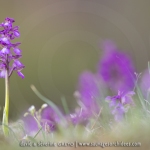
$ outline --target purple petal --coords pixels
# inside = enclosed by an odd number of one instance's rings
[[[15,55],[10,57],[12,58],[10,59],[16,60],[22,57],[22,55]]]
[[[14,44],[11,44],[11,46],[15,48],[21,44],[22,43],[18,42]]]
[[[14,63],[16,66],[22,66],[22,64],[19,60],[15,60]]]
[[[109,103],[109,107],[113,107],[117,104],[116,101],[112,101]]]
[[[20,35],[21,34],[17,31],[14,32],[15,37],[19,37]]]
[[[129,104],[131,105],[134,104],[133,99],[131,96],[126,95],[125,98],[123,105],[124,103],[124,105]]]
[[[5,54],[9,54],[10,52],[10,50],[6,47],[4,47],[1,51],[1,53]]]
[[[5,78],[6,71],[5,70],[1,70],[3,71],[0,71],[0,78]]]
[[[4,43],[9,44],[10,44],[10,42],[7,37],[2,37],[0,40],[1,41]]]
[[[3,23],[0,23],[0,28],[3,27]]]
[[[5,68],[5,64],[4,63],[0,63],[0,70],[6,69]]]
[[[51,131],[54,131],[56,129],[56,125],[59,123],[60,119],[56,112],[53,110],[55,109],[53,109],[49,106],[48,106],[44,108],[41,113],[41,120],[43,127],[45,123],[49,125]]]
[[[12,18],[6,17],[8,18],[5,18],[6,23],[7,21],[11,23],[14,23],[16,21]]]
[[[112,113],[114,116],[116,121],[121,121],[123,118],[125,113],[125,109],[123,105],[122,104],[118,104],[118,105],[112,112]]]
[[[56,112],[49,106],[47,106],[47,107],[43,109],[41,114],[42,118],[42,119],[46,119],[51,121],[54,122],[58,122],[60,119]]]
[[[15,67],[15,70],[20,71],[25,67],[19,60],[14,60],[13,67]]]
[[[21,50],[18,48],[14,48],[14,53],[18,55],[22,54],[21,53]]]
[[[23,80],[25,76],[23,75],[24,74],[19,71],[17,71],[17,73]]]
[[[8,22],[3,23],[4,26],[10,26],[10,23]]]
[[[17,26],[15,26],[11,29],[14,31],[20,30],[19,29],[19,27]]]

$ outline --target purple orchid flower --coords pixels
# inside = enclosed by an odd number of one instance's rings
[[[102,48],[104,51],[103,57],[102,58],[99,63],[98,68],[98,72],[110,89],[115,92],[119,91],[123,91],[125,93],[132,90],[134,86],[136,77],[134,73],[135,71],[135,69],[130,58],[127,55],[120,51],[118,49],[113,42],[109,41],[105,41]]]
[[[24,76],[21,72],[21,70],[25,67],[18,59],[22,57],[21,50],[17,47],[21,44],[19,43],[11,43],[11,40],[20,36],[19,29],[18,25],[13,27],[13,22],[14,24],[15,20],[11,18],[6,18],[4,22],[0,24],[0,48],[1,46],[0,55],[0,76],[1,78],[5,78],[6,72],[7,70],[9,78],[12,75],[13,71],[16,71],[18,75],[22,78],[24,78]],[[11,61],[13,61],[12,66],[10,66]]]
[[[0,78],[5,78],[5,105],[3,115],[3,124],[8,125],[9,107],[9,79],[13,72],[14,71],[16,71],[18,75],[22,78],[24,78],[24,76],[21,71],[25,66],[17,59],[21,58],[21,50],[17,47],[21,44],[19,43],[12,43],[11,41],[16,38],[20,36],[19,29],[18,25],[13,27],[13,22],[14,24],[15,20],[11,18],[5,18],[5,20],[4,22],[0,24]],[[5,136],[8,136],[9,134],[9,129],[5,126],[3,126],[3,131]]]
[[[122,94],[119,90],[118,95],[114,96],[110,96],[106,97],[106,101],[109,102],[109,106],[111,110],[111,112],[114,116],[116,121],[119,121],[123,119],[124,115],[128,110],[130,106],[134,105],[133,99],[132,98],[135,93],[132,91],[129,92],[125,94],[122,91]]]

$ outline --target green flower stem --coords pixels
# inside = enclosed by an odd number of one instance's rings
[[[3,115],[3,131],[5,136],[8,136],[9,134],[9,128],[6,126],[8,126],[8,122],[9,110],[9,77],[8,72],[10,71],[6,70],[5,81],[5,105]]]

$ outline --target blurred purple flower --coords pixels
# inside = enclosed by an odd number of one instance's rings
[[[46,104],[43,104],[41,108],[37,112],[34,106],[33,105],[27,110],[29,111],[25,113],[23,119],[25,127],[25,131],[26,130],[28,134],[33,135],[39,130],[39,127],[37,121],[38,121],[43,128],[44,130],[49,131],[47,132],[54,131],[56,129],[58,122],[59,124],[60,119],[58,115],[56,113],[51,107]]]
[[[0,55],[0,77],[3,78],[5,77],[6,71],[7,70],[10,77],[14,70],[15,71],[16,71],[18,75],[22,78],[24,78],[24,76],[21,72],[21,70],[25,67],[18,59],[22,57],[21,50],[17,47],[21,44],[19,43],[11,43],[11,40],[20,36],[19,29],[18,25],[13,27],[13,22],[14,24],[15,20],[11,18],[5,18],[5,20],[4,22],[0,24],[0,48],[1,46]],[[15,61],[12,64],[12,66],[10,66],[11,61]]]
[[[150,74],[148,70],[145,70],[145,71],[142,76],[140,83],[140,87],[143,95],[145,99],[149,100],[148,99],[148,95],[150,94]]]
[[[98,113],[99,111],[99,107],[100,109],[98,101],[100,100],[100,94],[99,81],[98,76],[95,75],[90,72],[86,71],[84,72],[80,75],[78,88],[79,96],[79,100],[82,102],[80,103],[84,106],[80,106],[83,108],[88,110],[87,111]]]
[[[102,49],[104,50],[102,59],[100,61],[98,67],[98,72],[102,77],[105,82],[108,86],[109,88],[115,92],[119,91],[123,91],[125,93],[129,91],[133,90],[134,85],[136,76],[134,75],[135,69],[130,58],[127,55],[120,51],[118,49],[113,42],[109,41],[104,41]]]
[[[106,102],[107,100],[109,102],[109,106],[113,115],[114,115],[116,121],[119,121],[123,119],[124,115],[128,110],[131,105],[134,105],[133,99],[132,98],[135,93],[132,91],[129,92],[125,94],[124,94],[120,92],[118,92],[118,95],[114,96],[110,96],[106,97]]]
[[[51,131],[54,131],[55,130],[58,123],[59,123],[60,119],[59,117],[53,109],[49,106],[45,107],[43,110],[42,108],[41,117],[41,122],[44,127],[45,124],[49,125]]]

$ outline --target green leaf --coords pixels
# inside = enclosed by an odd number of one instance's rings
[[[4,107],[3,116],[3,127],[2,125],[4,134],[6,136],[10,135],[9,134],[9,128],[7,127],[8,125],[8,116],[6,110],[5,112],[5,108]]]
[[[64,126],[66,126],[67,123],[63,115],[56,105],[50,100],[42,95],[35,87],[34,85],[31,85],[31,88],[38,97],[46,103],[53,108],[56,113],[58,114],[62,121],[61,124]]]

